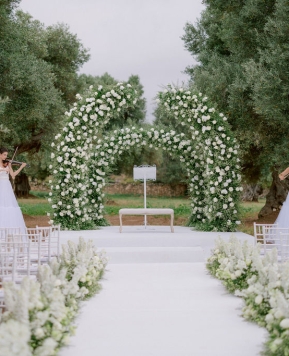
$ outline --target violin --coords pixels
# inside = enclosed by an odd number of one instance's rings
[[[12,165],[23,165],[21,164],[25,162],[23,162],[15,161],[14,158],[18,149],[18,147],[16,147],[16,148],[13,155],[11,160],[6,158],[7,159],[1,161],[5,164],[8,163],[10,163]],[[29,168],[30,168],[30,165],[27,164],[26,167]]]
[[[11,163],[11,165],[19,165],[17,166],[23,165],[21,164],[25,162],[14,161],[16,160],[4,159],[6,160],[2,160],[2,161],[4,164],[7,163]],[[28,168],[30,168],[30,165],[28,164],[25,166]]]

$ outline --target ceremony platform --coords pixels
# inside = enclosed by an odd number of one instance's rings
[[[180,356],[256,356],[260,354],[267,334],[265,330],[252,323],[247,322],[240,316],[243,303],[241,299],[228,294],[220,282],[209,275],[205,267],[205,259],[209,256],[216,237],[229,238],[233,233],[217,233],[193,231],[185,227],[175,227],[175,234],[170,233],[170,227],[158,226],[145,228],[135,226],[125,227],[120,235],[117,225],[93,231],[61,231],[61,243],[71,240],[77,241],[80,235],[86,239],[92,239],[98,248],[106,250],[110,261],[106,273],[101,281],[102,289],[97,295],[83,304],[80,315],[76,321],[77,326],[76,335],[72,337],[70,346],[61,350],[61,356]],[[253,243],[253,237],[242,233],[234,233],[239,239]]]

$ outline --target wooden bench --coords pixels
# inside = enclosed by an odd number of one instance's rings
[[[119,210],[120,226],[120,232],[122,232],[122,216],[125,215],[170,215],[171,217],[171,222],[170,224],[171,232],[174,232],[173,222],[174,220],[174,210],[169,208],[125,208]]]

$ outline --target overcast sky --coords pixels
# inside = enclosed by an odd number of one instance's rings
[[[71,32],[76,34],[86,48],[90,49],[91,59],[81,68],[80,72],[93,75],[100,75],[107,72],[119,81],[126,81],[131,74],[138,74],[143,85],[147,102],[147,121],[153,121],[152,113],[154,104],[153,99],[158,91],[165,85],[171,83],[180,84],[188,80],[188,76],[182,73],[187,65],[192,65],[194,61],[190,54],[184,49],[183,42],[180,37],[184,34],[184,27],[186,22],[195,22],[204,8],[200,0],[67,0],[22,0],[19,7],[48,26],[60,22],[68,24]]]

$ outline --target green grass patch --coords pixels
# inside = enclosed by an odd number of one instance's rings
[[[18,202],[23,214],[34,216],[42,216],[47,214],[47,212],[52,212],[52,210],[51,206],[48,202],[47,200],[43,199],[35,198],[37,199],[19,199]]]
[[[254,216],[258,215],[258,214],[261,209],[265,204],[265,199],[260,199],[259,202],[241,202],[240,205],[240,218],[243,219],[247,219]]]
[[[47,191],[30,191],[30,194],[38,198],[40,198],[44,199],[49,197],[49,192]]]
[[[117,215],[121,208],[144,208],[144,201],[143,196],[139,196],[125,195],[116,194],[114,195],[107,195],[106,198],[105,210],[106,214],[111,215]],[[163,197],[147,197],[147,208],[170,208],[174,209],[175,215],[188,217],[190,214],[190,200],[184,197],[177,198]]]

